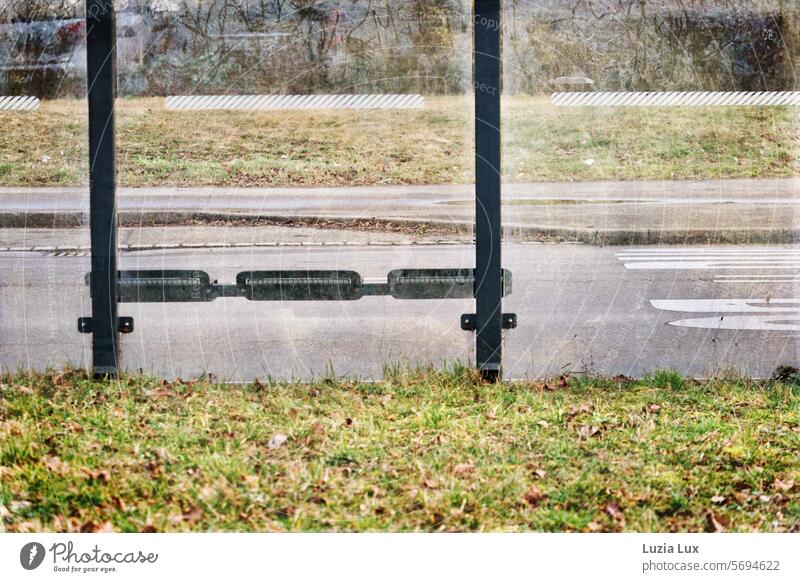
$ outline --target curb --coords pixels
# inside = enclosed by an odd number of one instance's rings
[[[597,246],[650,245],[793,244],[800,242],[800,228],[709,229],[695,228],[662,230],[646,229],[605,229],[511,224],[504,226],[504,236],[510,240],[521,240],[580,243]],[[430,228],[449,234],[473,234],[472,222],[350,216],[269,215],[224,211],[156,211],[138,212],[120,211],[119,222],[122,227],[172,226],[199,226],[210,223],[224,223],[232,226],[274,226],[315,228],[314,221],[325,222],[317,228],[328,228],[339,226],[343,229],[369,230],[363,223],[373,226],[393,227]],[[73,228],[88,226],[88,214],[80,211],[66,212],[0,212],[0,228]]]

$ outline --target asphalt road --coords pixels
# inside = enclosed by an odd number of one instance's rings
[[[518,313],[519,328],[506,332],[506,376],[514,378],[551,376],[564,372],[639,375],[658,367],[673,368],[701,378],[732,369],[753,376],[769,376],[778,364],[798,365],[800,250],[796,247],[596,247],[585,245],[513,244],[504,246],[504,265],[513,272],[514,286],[504,311]],[[384,364],[421,364],[474,359],[473,334],[459,330],[459,315],[475,311],[472,300],[398,300],[388,297],[367,297],[354,302],[253,302],[243,298],[226,298],[207,303],[171,304],[123,304],[119,313],[135,318],[135,332],[122,337],[123,366],[163,376],[189,378],[208,372],[225,381],[246,381],[255,377],[302,378],[329,374],[378,377]],[[76,318],[90,314],[90,299],[84,280],[89,256],[55,256],[51,252],[0,251],[0,366],[5,370],[89,363],[90,336],[77,333]],[[358,271],[366,280],[384,280],[389,270],[404,267],[472,267],[472,246],[398,246],[370,247],[336,246],[161,250],[122,253],[122,269],[198,268],[222,282],[233,282],[239,271],[258,269],[346,269]]]
[[[600,182],[503,184],[504,226],[507,235],[534,234],[543,238],[587,242],[601,240],[606,244],[783,243],[797,240],[799,178],[777,179],[631,182]],[[341,220],[366,219],[430,224],[458,229],[469,228],[474,222],[474,185],[403,185],[328,188],[175,188],[118,188],[118,208],[124,225],[182,223],[198,219],[287,218]],[[88,224],[87,188],[0,188],[0,225],[19,227],[46,227]]]

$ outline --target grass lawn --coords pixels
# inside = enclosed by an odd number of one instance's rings
[[[125,98],[118,102],[119,181],[121,185],[322,186],[464,183],[472,181],[472,101],[465,97],[431,97],[423,110],[388,111],[178,112],[164,110],[163,99]],[[546,181],[704,179],[794,176],[798,173],[798,119],[794,108],[622,108],[618,109],[554,108],[546,98],[512,97],[504,103],[504,161],[507,182]],[[85,103],[77,100],[45,101],[37,112],[0,112],[0,186],[78,185],[87,183],[87,116]]]
[[[321,380],[312,384],[219,385],[202,381],[169,383],[135,376],[97,384],[79,373],[8,376],[0,379],[0,522],[6,531],[363,530],[724,531],[798,531],[800,523],[800,385],[733,378],[697,383],[670,372],[658,372],[643,380],[584,378],[483,385],[467,370],[455,366],[446,372],[388,372],[384,382]]]

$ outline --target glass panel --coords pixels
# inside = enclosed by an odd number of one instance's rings
[[[505,1],[504,217],[506,226],[505,266],[514,272],[515,290],[504,310],[519,313],[519,327],[508,335],[506,369],[511,376],[546,376],[566,372],[640,375],[656,368],[673,368],[696,377],[732,369],[754,376],[769,376],[778,365],[796,365],[799,319],[795,293],[800,254],[795,244],[797,215],[798,103],[795,70],[800,52],[800,30],[797,3],[778,2],[535,2]]]
[[[0,5],[0,213],[0,370],[41,369],[66,365],[84,366],[90,363],[90,336],[78,334],[77,319],[91,314],[89,294],[83,279],[88,268],[88,120],[86,100],[86,70],[84,2],[45,4],[12,1]]]
[[[120,314],[134,316],[136,330],[123,338],[124,366],[170,376],[210,373],[229,380],[335,374],[380,375],[383,364],[468,360],[473,338],[460,329],[460,315],[475,311],[472,299],[402,299],[416,286],[429,290],[442,280],[430,273],[389,281],[391,270],[474,267],[471,228],[473,218],[470,59],[470,7],[468,2],[376,4],[350,1],[309,3],[255,2],[224,3],[200,1],[120,16],[118,118],[120,201],[123,217],[121,264],[125,270],[186,269],[207,273],[210,285],[183,282],[179,273],[172,285],[210,301],[163,303],[149,301],[122,304]],[[338,300],[290,300],[291,294],[332,285],[335,293],[364,297]],[[356,285],[344,271],[357,273],[362,283]],[[142,282],[132,282],[135,293],[144,293]],[[258,281],[259,290],[247,286],[250,279]]]

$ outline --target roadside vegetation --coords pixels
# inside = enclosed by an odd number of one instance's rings
[[[118,150],[119,184],[126,186],[324,186],[467,183],[472,180],[472,103],[468,97],[429,97],[425,109],[393,111],[186,112],[167,111],[159,98],[129,98],[118,101]],[[554,108],[546,98],[515,97],[505,100],[504,151],[505,178],[508,182],[749,178],[788,177],[798,174],[798,119],[792,108],[622,108],[618,109]],[[0,186],[62,186],[87,184],[87,116],[85,103],[78,100],[44,101],[38,112],[0,112]]]
[[[574,377],[490,385],[480,383],[468,369],[455,365],[445,372],[387,370],[385,381],[373,382],[323,378],[312,383],[258,383],[237,386],[127,376],[118,381],[93,382],[80,372],[5,376],[0,381],[0,522],[6,531],[315,531],[319,530],[356,531],[798,531],[800,523],[800,385],[794,375],[782,381],[754,381],[737,377],[697,382],[668,371],[658,371],[643,379]]]

